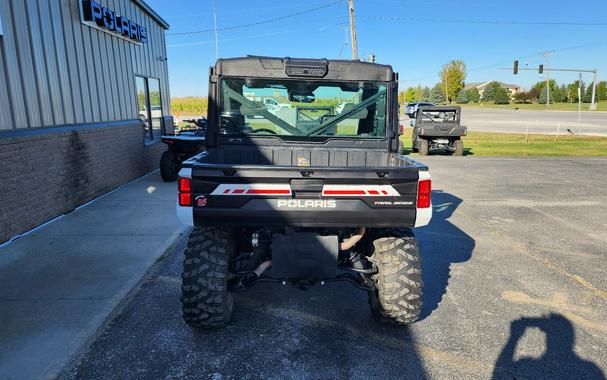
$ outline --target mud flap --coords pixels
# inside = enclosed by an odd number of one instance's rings
[[[272,252],[272,277],[277,278],[295,278],[299,279],[322,278],[331,278],[336,276],[338,252],[338,236],[322,236],[316,233],[300,232],[292,232],[285,235],[281,234],[273,234],[271,248]]]

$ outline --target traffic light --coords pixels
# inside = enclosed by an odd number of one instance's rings
[[[543,74],[544,70],[544,66],[545,65],[541,64],[540,63],[539,68],[538,70],[539,74]]]
[[[518,74],[519,65],[519,61],[515,59],[513,69],[513,74],[516,75]]]

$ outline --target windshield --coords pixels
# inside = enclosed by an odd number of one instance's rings
[[[315,139],[331,137],[366,138],[384,138],[386,134],[386,85],[382,83],[362,82],[334,82],[231,78],[224,78],[221,82],[221,90],[220,135],[257,135]]]
[[[440,123],[453,123],[457,121],[457,110],[422,110],[418,116],[419,119],[425,122]]]

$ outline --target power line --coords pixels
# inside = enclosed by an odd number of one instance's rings
[[[205,33],[209,33],[218,31],[222,31],[240,29],[260,25],[274,22],[294,17],[313,12],[330,7],[334,5],[339,4],[344,2],[344,0],[338,0],[321,6],[290,14],[270,19],[260,21],[252,23],[234,26],[218,28],[203,30],[183,32],[169,33],[165,34],[168,36],[200,34]]]
[[[512,25],[532,25],[555,26],[607,26],[607,22],[563,22],[541,21],[519,21],[497,20],[474,20],[452,19],[415,18],[392,16],[384,16],[362,15],[358,18],[370,19],[374,20],[412,22],[443,23],[468,24]]]
[[[241,37],[225,38],[220,39],[219,42],[226,42],[242,40],[251,39],[262,37],[274,36],[294,33],[298,33],[304,31],[308,31],[310,29],[300,28],[298,29],[284,30],[276,32],[250,35],[242,36]],[[171,44],[167,45],[167,48],[174,48],[195,46],[202,45],[214,44],[216,40],[206,40],[202,41],[197,41],[188,43],[178,44]]]
[[[311,5],[315,5],[319,4],[323,5],[327,3],[327,0],[321,1],[307,1],[303,4],[299,4],[283,5],[276,6],[256,7],[253,9],[235,9],[223,11],[218,11],[217,15],[249,14],[258,13],[268,13],[268,11],[277,10],[282,10],[298,8],[304,8]],[[203,12],[201,13],[191,13],[179,15],[175,15],[171,16],[171,20],[172,19],[199,18],[201,16],[205,16],[214,14],[211,12]]]

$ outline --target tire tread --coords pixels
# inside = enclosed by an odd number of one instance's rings
[[[181,296],[183,318],[188,325],[199,328],[209,328],[225,326],[230,321],[233,303],[233,299],[228,289],[228,265],[230,252],[233,248],[233,243],[229,231],[215,227],[195,228],[191,233],[184,255],[182,278],[182,298]]]
[[[378,272],[374,278],[377,288],[375,292],[370,292],[370,301],[373,317],[379,322],[395,324],[407,324],[416,321],[421,313],[422,303],[422,291],[423,287],[421,265],[418,247],[415,237],[409,229],[392,229],[384,232],[381,237],[376,238],[373,242],[373,254],[371,258],[378,267]]]

